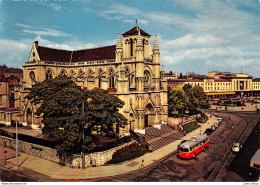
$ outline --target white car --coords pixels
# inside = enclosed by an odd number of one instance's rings
[[[233,148],[232,146],[232,151],[235,152],[239,152],[242,147],[243,146],[238,143],[234,143]]]

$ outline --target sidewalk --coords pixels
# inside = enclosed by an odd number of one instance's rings
[[[217,119],[216,117],[212,116],[207,123],[201,124],[201,127],[189,133],[183,138],[161,148],[153,152],[147,153],[141,157],[118,164],[106,166],[91,167],[84,169],[75,169],[60,165],[56,163],[39,158],[34,156],[19,152],[19,167],[17,170],[16,163],[16,159],[14,158],[9,159],[7,164],[5,167],[12,170],[16,170],[20,173],[27,176],[36,177],[34,176],[41,177],[41,181],[55,179],[64,179],[68,180],[73,179],[92,179],[96,178],[113,176],[126,173],[140,169],[151,165],[166,156],[176,151],[178,146],[182,140],[186,140],[191,139],[192,136],[198,135],[203,132],[208,128],[210,128]],[[2,156],[3,147],[2,146],[0,152]],[[4,166],[2,161],[0,166]]]

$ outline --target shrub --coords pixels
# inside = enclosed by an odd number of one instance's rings
[[[187,133],[191,132],[191,131],[196,129],[200,127],[197,123],[198,122],[195,121],[187,123],[183,125],[182,126],[184,131]]]
[[[107,162],[110,163],[119,163],[123,162],[127,160],[133,159],[137,157],[141,156],[147,152],[148,151],[145,145],[139,145],[138,143],[134,143],[132,144],[120,149],[113,154],[112,158],[113,159]]]
[[[200,117],[196,120],[200,123],[206,123],[208,120],[208,116],[206,114],[202,113],[201,112],[201,117]]]

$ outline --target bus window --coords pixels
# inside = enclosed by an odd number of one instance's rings
[[[183,152],[189,152],[189,149],[187,148],[180,148],[180,151]]]

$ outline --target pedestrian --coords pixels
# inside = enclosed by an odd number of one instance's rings
[[[142,162],[141,167],[145,166],[144,165],[144,159],[142,159]]]
[[[233,129],[233,124],[231,124],[231,129]]]

